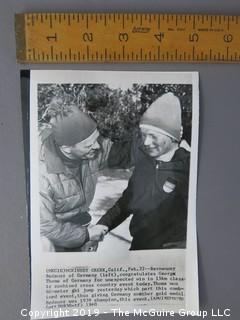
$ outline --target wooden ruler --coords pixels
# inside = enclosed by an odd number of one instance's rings
[[[22,63],[62,63],[127,62],[240,62],[240,16],[172,14],[146,14],[124,13],[28,13],[26,14],[16,14],[15,20],[17,51],[17,62]]]

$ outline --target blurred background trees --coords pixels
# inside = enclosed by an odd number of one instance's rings
[[[114,141],[121,141],[123,142],[131,140],[133,135],[137,131],[139,121],[141,116],[151,103],[163,94],[169,92],[173,92],[181,101],[183,124],[183,137],[190,145],[191,139],[192,103],[192,86],[183,84],[134,84],[129,88],[124,90],[120,88],[112,88],[106,84],[38,84],[38,117],[40,127],[50,121],[51,117],[56,116],[56,112],[64,113],[64,108],[70,105],[77,105],[83,111],[88,113],[96,120],[99,130],[103,136],[111,138]],[[52,108],[50,103],[54,100],[60,106],[60,110],[56,111],[56,108]]]

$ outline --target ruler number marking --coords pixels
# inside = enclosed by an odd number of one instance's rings
[[[199,40],[199,35],[197,33],[193,33],[189,35],[189,41],[192,42],[198,42]]]
[[[119,33],[119,34],[118,38],[120,42],[127,42],[129,39],[128,33]]]
[[[93,42],[93,33],[86,33],[88,32],[84,33],[82,37],[84,42]]]
[[[164,33],[162,32],[158,33],[160,34],[154,34],[154,36],[159,42],[163,42],[162,41],[164,37]]]
[[[223,37],[224,42],[229,43],[233,41],[233,35],[231,34],[225,34]]]
[[[56,33],[53,35],[46,36],[47,41],[50,41],[48,42],[52,41],[57,42],[57,33]]]

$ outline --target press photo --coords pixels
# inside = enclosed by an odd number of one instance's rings
[[[197,246],[196,241],[196,198],[198,131],[198,73],[99,71],[58,71],[42,70],[30,72],[30,105],[29,109],[30,145],[30,169],[29,178],[30,186],[31,310],[42,310],[42,314],[35,313],[32,317],[54,317],[53,311],[65,310],[67,316],[80,315],[80,312],[100,313],[113,312],[117,308],[133,313],[152,308],[176,312],[180,309],[198,310]]]

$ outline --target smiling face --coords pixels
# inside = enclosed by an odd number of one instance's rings
[[[98,154],[100,150],[100,145],[98,141],[99,135],[99,134],[98,130],[95,130],[91,136],[84,140],[72,146],[61,146],[60,148],[63,153],[68,157],[72,159],[80,159],[84,160],[91,159],[95,158]]]
[[[162,133],[156,129],[156,130],[148,128],[141,126],[140,128],[141,130],[144,146],[146,152],[152,157],[156,159],[170,151],[173,147],[174,143],[175,144],[170,137]]]

